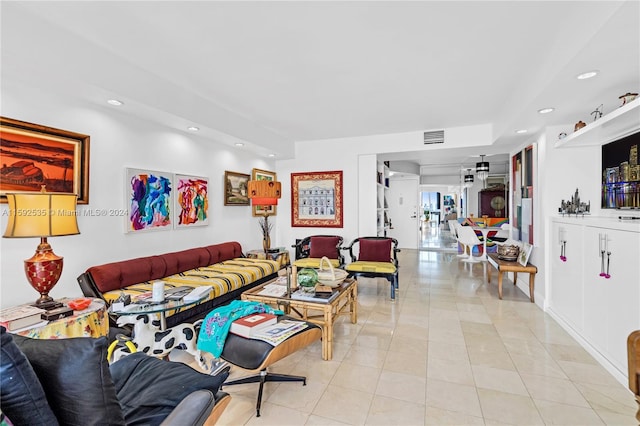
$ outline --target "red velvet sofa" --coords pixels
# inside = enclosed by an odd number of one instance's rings
[[[123,289],[129,290],[133,286],[144,290],[150,288],[152,280],[163,280],[171,284],[172,275],[176,285],[192,285],[188,282],[177,281],[190,279],[189,273],[193,271],[193,286],[210,284],[203,275],[211,274],[212,280],[217,280],[212,297],[204,302],[185,310],[173,314],[167,317],[167,326],[171,326],[184,322],[190,322],[203,317],[214,308],[229,302],[240,297],[241,293],[264,282],[276,277],[279,266],[277,262],[269,260],[246,259],[238,242],[227,242],[175,252],[126,260],[90,267],[77,278],[84,296],[101,298],[109,303]],[[252,274],[246,273],[242,275],[235,271],[224,273],[216,272],[226,267],[234,267],[243,270],[252,270]],[[236,283],[230,283],[230,277],[234,278]]]

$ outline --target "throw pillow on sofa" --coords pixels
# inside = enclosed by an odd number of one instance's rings
[[[34,370],[24,354],[20,350],[13,340],[13,336],[0,326],[0,409],[14,425],[58,425],[57,419],[49,406],[43,389]]]
[[[82,426],[97,425],[125,425],[124,419],[111,376],[106,356],[108,345],[107,337],[94,338],[86,337],[62,339],[35,339],[14,335],[13,339],[32,365],[48,399],[49,405],[61,424]]]

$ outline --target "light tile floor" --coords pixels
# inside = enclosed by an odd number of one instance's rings
[[[516,425],[553,424],[576,425],[635,425],[635,403],[630,391],[620,384],[553,320],[516,287],[506,284],[503,301],[498,299],[496,285],[487,285],[484,279],[485,264],[465,264],[449,253],[403,249],[400,255],[400,289],[395,302],[390,301],[387,281],[359,280],[359,315],[357,324],[351,324],[346,316],[339,319],[335,329],[334,355],[332,361],[322,361],[319,342],[275,364],[271,371],[308,376],[306,387],[296,383],[267,383],[260,418],[255,417],[257,384],[229,386],[223,389],[233,397],[218,424],[227,425]],[[231,377],[239,377],[249,373],[234,367]]]

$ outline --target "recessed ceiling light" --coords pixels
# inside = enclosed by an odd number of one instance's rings
[[[593,70],[588,72],[582,73],[576,76],[577,79],[580,80],[588,79],[594,77],[599,73],[597,70]]]
[[[238,143],[233,144],[238,147],[243,147],[244,145],[244,143],[236,142]]]
[[[200,130],[199,127],[194,126],[190,126],[186,129],[193,132],[196,132]]]
[[[516,130],[517,135],[518,134],[522,134],[527,133],[527,129],[518,129],[520,130]]]
[[[556,109],[552,108],[545,108],[538,110],[538,113],[543,114],[549,113],[554,111]]]
[[[273,154],[268,154],[269,157],[275,157],[276,155],[272,153]]]
[[[111,99],[107,100],[107,103],[113,106],[122,106],[124,104],[123,102],[116,99]]]

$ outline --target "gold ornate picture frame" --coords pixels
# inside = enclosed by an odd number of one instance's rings
[[[332,227],[339,228],[343,227],[343,171],[328,171],[322,172],[291,173],[292,210],[291,215],[292,227]]]
[[[6,192],[40,192],[42,185],[51,193],[72,193],[78,195],[77,204],[89,204],[89,147],[90,137],[87,135],[3,117],[0,117],[0,144],[2,152],[2,164],[0,184],[0,202],[7,203]]]
[[[277,181],[277,174],[270,171],[254,168],[252,170],[251,180],[258,180]],[[276,215],[277,211],[277,206],[273,205],[274,206],[252,206],[252,212],[253,216],[263,216],[266,214],[272,216]]]

